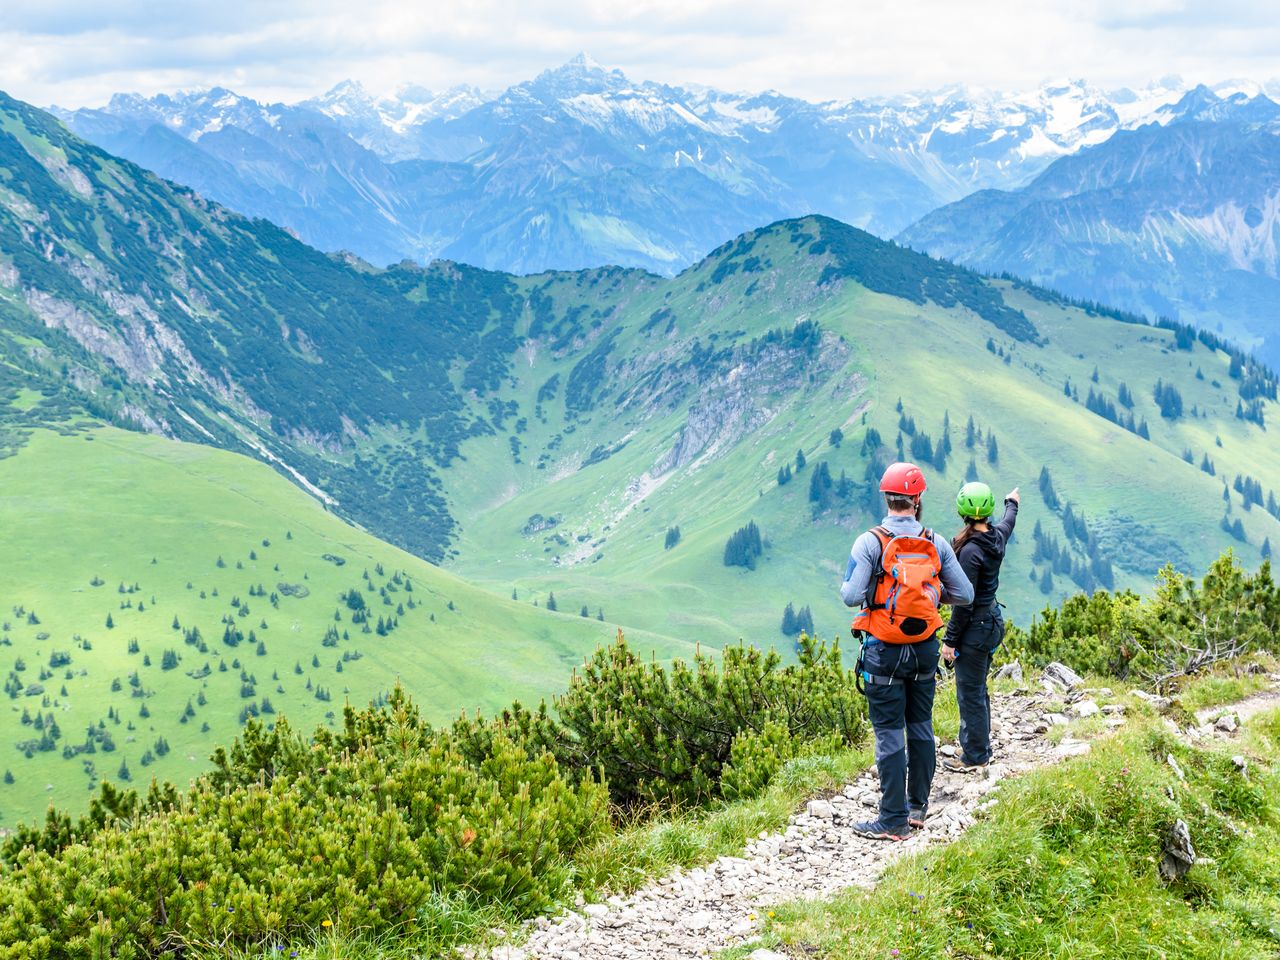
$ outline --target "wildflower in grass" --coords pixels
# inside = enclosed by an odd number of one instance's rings
[[[324,919],[321,923],[321,927],[325,928],[329,928],[333,926],[331,919]]]

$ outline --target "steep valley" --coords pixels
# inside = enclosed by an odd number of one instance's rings
[[[738,641],[792,647],[780,628],[788,603],[826,637],[848,635],[835,590],[852,537],[878,517],[871,479],[895,457],[921,461],[931,481],[925,521],[951,532],[951,497],[968,474],[1026,495],[1001,597],[1017,621],[1083,587],[1145,588],[1163,563],[1198,572],[1229,545],[1252,567],[1280,540],[1280,451],[1269,434],[1278,420],[1275,375],[1214,337],[1068,301],[1044,290],[959,269],[822,216],[782,221],[738,237],[671,279],[620,267],[514,276],[447,262],[377,269],[351,256],[325,256],[264,221],[248,220],[85,143],[34,107],[0,98],[0,483],[11,555],[0,588],[10,618],[0,668],[11,688],[0,744],[19,786],[0,786],[0,820],[37,815],[46,797],[75,804],[96,775],[183,777],[265,700],[304,727],[383,694],[398,676],[435,718],[556,691],[580,656],[621,627],[638,646],[665,658]],[[399,614],[406,578],[432,598]],[[99,719],[117,748],[103,755]],[[739,529],[749,550],[726,549]]]

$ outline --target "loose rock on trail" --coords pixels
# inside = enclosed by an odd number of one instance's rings
[[[1109,728],[1124,724],[1124,707],[1113,703],[1099,709],[1079,677],[1051,671],[1041,678],[1039,691],[992,695],[992,737],[994,758],[989,767],[963,773],[949,772],[939,763],[925,827],[903,842],[868,840],[853,833],[853,824],[876,816],[880,788],[874,767],[834,795],[811,799],[780,833],[762,833],[741,856],[723,856],[703,867],[676,870],[629,895],[585,905],[555,918],[540,917],[528,922],[529,934],[524,944],[494,947],[490,960],[675,960],[701,957],[754,939],[771,904],[799,898],[827,898],[849,887],[873,888],[887,867],[898,858],[959,837],[989,800],[985,796],[1007,777],[1090,751],[1090,742],[1066,737],[1055,745],[1044,736],[1070,714],[1081,718],[1101,712]],[[1280,702],[1280,676],[1271,675],[1272,688],[1233,706],[1201,711],[1199,725],[1178,733],[1190,740],[1233,736],[1238,721]],[[938,749],[941,756],[955,755],[955,748],[945,744]],[[1235,723],[1218,725],[1213,720],[1229,713]],[[779,956],[770,951],[757,950],[758,960]]]
[[[898,858],[935,844],[951,842],[971,824],[986,795],[1004,778],[1066,757],[1089,752],[1089,743],[1068,738],[1054,746],[1044,736],[1052,724],[1048,717],[1066,709],[1062,694],[1041,692],[992,695],[993,763],[974,772],[952,773],[939,764],[926,826],[904,842],[868,840],[853,833],[853,823],[876,817],[880,789],[874,767],[835,794],[810,800],[780,833],[764,833],[750,844],[742,856],[722,856],[706,866],[676,871],[627,896],[615,896],[554,918],[531,920],[528,939],[520,946],[497,946],[491,960],[662,960],[702,956],[753,939],[772,903],[798,898],[828,897],[848,887],[873,888],[885,869]],[[942,746],[939,753],[949,755],[955,748]]]

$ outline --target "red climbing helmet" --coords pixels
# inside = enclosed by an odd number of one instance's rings
[[[927,486],[923,473],[915,464],[901,462],[892,464],[887,468],[882,477],[879,488],[881,492],[909,497],[916,497],[924,493]]]

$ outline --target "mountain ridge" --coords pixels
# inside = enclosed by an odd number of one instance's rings
[[[1031,183],[1015,191],[984,191],[933,212],[898,236],[910,246],[990,272],[1011,272],[1077,297],[1104,302],[1152,316],[1167,316],[1216,330],[1251,347],[1274,366],[1280,358],[1280,315],[1273,306],[1280,289],[1280,226],[1274,210],[1280,192],[1280,106],[1263,98],[1219,98],[1202,86],[1188,93],[1163,125],[1154,123],[1118,134],[1106,143],[1052,164]]]
[[[781,220],[739,235],[672,279],[618,266],[518,277],[447,262],[382,269],[311,249],[267,221],[247,219],[78,139],[46,113],[0,98],[0,436],[6,469],[23,473],[43,438],[62,433],[115,492],[138,487],[100,458],[106,446],[80,438],[85,418],[256,457],[341,517],[432,562],[476,588],[466,605],[558,602],[567,614],[642,630],[671,649],[690,642],[723,647],[749,636],[791,646],[784,609],[809,609],[820,637],[848,629],[834,594],[852,538],[880,517],[875,481],[890,459],[916,459],[929,473],[928,523],[946,527],[949,491],[975,476],[1027,494],[1001,598],[1024,623],[1042,603],[1080,589],[1143,587],[1163,564],[1198,571],[1229,544],[1252,563],[1280,541],[1280,451],[1267,435],[1278,419],[1275,375],[1211,335],[1163,326],[931,258],[825,216]],[[15,656],[50,666],[41,631],[104,643],[136,625],[154,663],[172,646],[171,597],[196,610],[207,577],[241,602],[201,632],[247,650],[231,627],[256,629],[269,657],[331,658],[326,648],[302,657],[280,636],[266,583],[297,585],[299,575],[261,567],[280,531],[257,528],[186,571],[167,567],[168,589],[151,598],[144,548],[153,536],[185,536],[181,525],[153,531],[146,508],[128,513],[143,572],[75,567],[69,579],[53,576],[60,517],[93,508],[37,470],[22,477],[47,499],[24,516],[28,548],[14,607],[61,608],[47,623],[11,623]],[[383,632],[362,621],[381,645],[394,618],[387,643],[400,657],[425,618],[396,614],[394,571],[369,570]],[[333,570],[344,553],[317,545],[304,560],[326,565],[318,626],[334,602],[344,625],[362,608]],[[87,606],[93,578],[119,584],[109,606]],[[216,516],[173,498],[184,523],[217,523]],[[516,640],[537,629],[486,610]],[[262,712],[252,666],[240,682]],[[744,539],[759,547],[744,557],[728,547]],[[76,564],[112,543],[77,548]]]
[[[457,87],[438,95],[408,86],[400,95],[375,96],[349,80],[299,104],[259,104],[223,89],[149,98],[121,95],[99,110],[56,111],[77,133],[245,213],[273,219],[322,249],[348,249],[378,265],[437,257],[518,272],[587,267],[610,261],[672,275],[721,243],[761,223],[814,211],[890,236],[944,202],[985,187],[1020,185],[1053,161],[1158,114],[1184,87],[1171,79],[1141,91],[1101,92],[1079,80],[1047,85],[1039,91],[1007,95],[960,88],[898,96],[812,103],[772,92],[739,94],[635,81],[582,55],[497,93]]]

